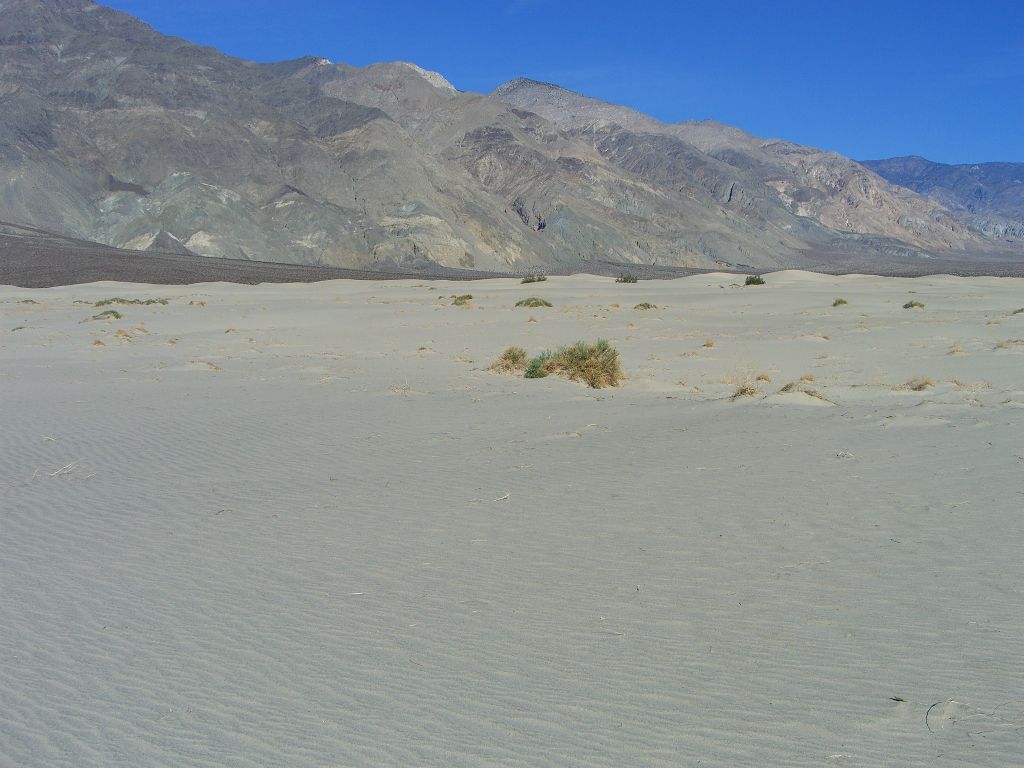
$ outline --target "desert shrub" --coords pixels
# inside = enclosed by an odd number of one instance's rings
[[[25,300],[20,300],[16,303],[21,304],[38,304],[38,302],[32,299],[23,299]]]
[[[536,274],[534,275],[529,275],[522,278],[521,283],[526,284],[546,281],[548,279],[546,275],[542,274]]]
[[[706,348],[713,348],[715,344],[714,340],[709,338],[704,342],[703,346]]]
[[[627,274],[623,273],[616,277],[615,282],[618,283],[638,283],[638,278],[634,275]]]
[[[906,303],[903,306],[904,309],[913,309],[915,308],[922,309],[926,306],[918,301],[914,300]]]
[[[119,312],[115,310],[107,310],[91,317],[93,320],[110,319],[122,319],[123,315]]]
[[[537,297],[529,297],[516,302],[515,307],[522,307],[535,308],[546,307],[553,307],[552,303],[544,299]]]
[[[650,310],[657,309],[657,306],[651,303],[647,302],[642,302],[635,305],[634,310]]]
[[[549,375],[550,372],[547,367],[548,363],[553,356],[553,352],[545,351],[530,360],[524,373],[524,377],[530,379],[543,378]]]
[[[1022,307],[1015,310],[1010,314],[1015,315],[1016,315],[1024,313],[1024,307]]]
[[[469,302],[474,298],[471,294],[466,294],[462,295],[454,296],[452,303],[455,306],[468,306]]]
[[[765,281],[761,275],[750,275],[745,278],[745,286],[756,285],[764,285]]]
[[[556,352],[546,351],[531,360],[525,372],[525,378],[542,378],[551,374],[557,374],[574,381],[582,381],[594,389],[618,386],[624,376],[619,359],[619,353],[606,340],[599,340],[592,345],[581,341],[574,344],[559,348]]]
[[[831,306],[836,307],[842,306],[848,304],[847,300],[843,298],[836,298]]]
[[[93,304],[95,308],[112,305],[145,305],[147,306],[156,304],[167,305],[170,301],[164,298],[148,299],[127,299],[119,297],[107,299],[98,301]]]
[[[488,369],[500,373],[517,373],[525,370],[527,363],[527,354],[525,349],[517,346],[511,346],[504,350],[500,355]]]

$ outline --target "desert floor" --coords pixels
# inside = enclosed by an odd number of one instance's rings
[[[905,279],[779,272],[748,288],[722,273],[625,285],[600,277],[553,278],[540,284],[339,281],[314,284],[153,286],[106,283],[47,289],[0,288],[0,766],[1018,766],[1024,744],[1024,311],[1024,279],[936,277]],[[593,390],[558,378],[527,380],[485,370],[502,349],[516,343],[531,352],[598,337],[616,345],[629,378],[620,389]],[[169,299],[168,304],[92,306],[112,297]],[[515,300],[546,297],[552,309],[514,309]],[[451,303],[462,292],[474,295],[466,308]],[[124,317],[90,319],[111,308]]]

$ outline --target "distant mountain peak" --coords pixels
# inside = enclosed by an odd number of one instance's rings
[[[400,61],[395,63],[409,68],[436,87],[456,94],[459,90],[453,86],[450,82],[439,73],[435,71],[428,70],[410,62]]]

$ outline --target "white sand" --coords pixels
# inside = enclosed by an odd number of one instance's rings
[[[1024,755],[1024,317],[1024,280],[944,277],[909,280],[782,272],[760,287],[734,288],[726,274],[626,285],[595,277],[554,278],[542,284],[337,282],[307,285],[165,287],[101,284],[44,290],[0,290],[0,766],[1017,766]],[[559,379],[523,380],[483,370],[507,344],[530,351],[601,336],[617,345],[630,378],[621,389],[596,391]],[[122,321],[81,321],[102,310],[78,303],[112,297],[170,297],[168,306],[121,306]],[[761,396],[731,400],[738,385],[763,373]],[[553,301],[553,309],[512,310],[513,301],[534,294]],[[918,391],[899,387],[913,377],[930,377],[935,385]],[[437,298],[472,292],[472,309]],[[787,395],[778,390],[805,375],[815,377]]]

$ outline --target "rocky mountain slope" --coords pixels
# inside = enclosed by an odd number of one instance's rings
[[[80,0],[0,0],[0,218],[122,248],[359,268],[432,265],[492,270],[566,269],[597,261],[705,267],[811,266],[840,261],[869,264],[966,254],[1022,255],[1022,249],[933,200],[887,182],[868,168],[840,156],[780,141],[765,141],[716,123],[665,125],[644,115],[534,81],[516,80],[487,95],[460,93],[440,75],[400,61],[359,68],[315,58],[270,64],[246,62],[163,35],[126,14]]]
[[[870,161],[861,163],[889,181],[935,200],[944,206],[963,215],[972,225],[993,237],[1024,241],[1024,163],[983,163],[967,165],[952,165],[932,162],[921,157],[912,156]]]

